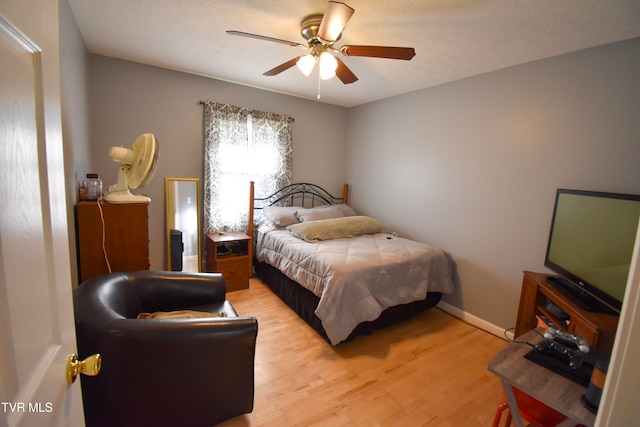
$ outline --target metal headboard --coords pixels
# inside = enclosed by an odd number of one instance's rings
[[[284,187],[269,196],[261,198],[254,197],[253,209],[262,209],[268,206],[293,206],[312,207],[322,204],[327,204],[346,203],[348,191],[348,184],[344,184],[343,197],[336,197],[331,194],[320,186],[309,183],[295,183]]]

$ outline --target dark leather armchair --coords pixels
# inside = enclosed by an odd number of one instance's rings
[[[97,377],[81,377],[86,426],[209,426],[252,411],[254,391],[254,362],[258,320],[252,317],[238,317],[230,303],[225,300],[225,283],[221,274],[138,271],[103,275],[87,280],[73,292],[79,357],[83,359],[95,353],[102,354],[102,369]],[[175,310],[194,310],[215,313],[225,312],[228,316],[194,319],[137,319],[138,314]]]

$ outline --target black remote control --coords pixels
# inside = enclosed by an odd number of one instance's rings
[[[555,341],[551,340],[545,340],[535,346],[535,349],[539,351],[545,351],[549,349],[553,350],[569,360],[569,366],[573,369],[579,369],[582,365],[584,361],[584,357],[580,351],[571,349]]]

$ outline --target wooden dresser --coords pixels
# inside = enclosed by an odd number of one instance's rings
[[[107,258],[112,272],[140,270],[148,270],[150,265],[149,261],[148,204],[142,203],[119,204],[91,201],[81,201],[76,208],[79,269],[79,277],[80,283],[92,277],[110,272],[107,263]],[[104,251],[103,248],[103,229],[104,231]]]

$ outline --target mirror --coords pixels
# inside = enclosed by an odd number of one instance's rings
[[[201,221],[200,180],[196,178],[165,178],[166,235],[166,270],[173,271],[199,272],[201,268]]]

